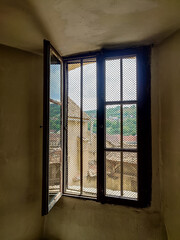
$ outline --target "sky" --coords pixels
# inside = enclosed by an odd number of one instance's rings
[[[60,64],[51,64],[50,67],[50,98],[51,98],[55,100],[60,101],[60,80],[59,82],[61,72],[61,68]]]
[[[92,63],[83,66],[83,111],[93,110],[96,109],[96,63]],[[120,100],[120,59],[114,60],[106,60],[106,71],[105,75],[106,81],[106,101],[116,101]],[[136,58],[127,58],[123,60],[123,100],[136,100]],[[71,99],[80,107],[80,66],[68,72],[68,78],[69,82],[68,87],[68,94]],[[56,100],[60,101],[60,85],[59,81],[60,77],[60,65],[51,65],[50,72],[50,97]]]

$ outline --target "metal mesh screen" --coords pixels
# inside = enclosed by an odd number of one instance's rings
[[[68,64],[68,107],[67,111],[68,111],[67,134],[67,151],[66,174],[66,190],[67,192],[79,194],[80,192],[80,115],[81,117],[80,110],[80,106],[81,102],[80,95],[80,63],[71,63],[73,64]]]
[[[132,105],[128,104],[130,105],[123,105],[123,148],[127,149],[128,148],[137,148],[137,118],[136,114],[137,110],[136,109],[136,104]]]
[[[121,110],[120,105],[106,105],[106,148],[120,148],[121,146],[120,132],[121,126],[120,119],[121,117],[120,112]]]
[[[61,64],[59,60],[51,53],[50,76],[50,91],[49,114],[49,203],[56,195],[56,194],[62,191],[61,186],[62,164],[62,115],[61,86]]]
[[[106,141],[105,146],[106,155],[105,166],[105,192],[107,196],[113,196],[120,197],[124,196],[130,198],[137,198],[137,108],[137,94],[136,57],[124,57],[126,58],[107,59],[105,62],[105,85],[106,89],[105,128]],[[96,101],[97,96],[96,89],[96,59],[82,59],[75,62],[69,62],[67,75],[68,87],[68,110],[67,133],[67,150],[66,173],[66,193],[88,196],[96,196],[97,190],[97,135],[97,118],[96,114],[97,110]]]
[[[137,153],[124,152],[123,155],[123,196],[126,197],[133,198],[137,198]]]
[[[137,90],[136,57],[126,57],[106,60],[105,68],[106,84],[106,116],[106,155],[105,166],[106,174],[105,172],[106,180],[106,195],[119,196],[130,198],[137,198],[137,123]]]
[[[110,60],[106,60],[105,63],[105,73],[106,85],[105,83],[106,89],[106,101],[116,101],[120,100],[121,96],[120,87],[120,59],[112,59]]]
[[[96,195],[97,191],[97,162],[96,158],[97,154],[97,148],[96,144],[97,138],[96,136],[97,132],[96,126],[97,120],[97,116],[96,111],[97,113],[96,86],[96,63],[95,59],[84,59],[83,62],[83,85],[82,104],[83,118],[82,125],[83,123],[82,150],[83,154],[82,159],[83,164],[82,179],[83,183],[82,184],[82,195]]]
[[[136,57],[131,57],[129,58],[123,58],[122,61],[122,66],[123,80],[122,78],[123,86],[123,100],[136,100],[137,98],[137,89],[136,72]]]
[[[121,152],[113,151],[114,152],[108,151],[106,153],[106,164],[105,162],[106,168],[106,195],[120,197],[121,195]]]
[[[67,134],[67,149],[66,172],[66,192],[71,194],[75,194],[89,196],[96,196],[97,190],[97,162],[96,158],[97,154],[96,143],[96,120],[96,113],[97,109],[96,102],[96,59],[84,59],[77,62],[72,62],[68,63],[68,111]]]

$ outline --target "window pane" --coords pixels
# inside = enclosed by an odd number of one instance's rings
[[[113,196],[121,197],[121,152],[115,152],[117,151],[109,152],[111,151],[106,151],[106,164],[105,162],[106,168],[106,175],[105,173],[106,179],[106,195]]]
[[[96,139],[97,130],[96,123],[97,119],[96,117],[97,105],[96,101],[97,96],[96,91],[96,64],[95,60],[90,59],[88,60],[84,60],[83,63],[83,119],[83,155],[83,190],[82,194],[88,196],[92,196],[96,195],[97,191],[97,158],[96,160],[97,152],[97,148],[96,144],[97,138]]]
[[[61,64],[59,60],[51,53],[50,72],[50,91],[49,114],[49,203],[53,200],[57,193],[62,192],[61,186],[62,164],[62,118],[61,93]]]
[[[121,129],[120,114],[120,105],[109,105],[107,106],[106,107],[106,148],[117,148],[121,147],[120,133]]]
[[[123,105],[123,148],[137,148],[137,114],[136,104],[132,105]]]
[[[67,145],[67,152],[66,177],[66,192],[68,193],[89,196],[96,196],[97,188],[97,162],[96,157],[97,153],[96,146],[96,114],[97,108],[96,103],[97,99],[96,90],[96,60],[94,59],[83,60],[82,70],[80,63],[69,63],[68,66],[68,123],[67,130],[68,128]],[[82,90],[81,87],[81,73],[83,73],[82,76]],[[81,138],[81,122],[82,124],[82,141]],[[82,122],[81,119],[81,106],[82,108]],[[82,99],[80,98],[82,93]]]
[[[106,60],[105,63],[105,72],[106,90],[106,101],[119,101],[121,96],[120,93],[120,59],[113,59],[109,60]]]
[[[68,64],[68,113],[67,134],[67,152],[66,173],[66,192],[75,193],[79,194],[80,192],[80,64],[78,63],[77,63]]]
[[[60,102],[61,100],[61,84],[60,80],[61,76],[61,66],[60,62],[56,57],[56,56],[51,53],[51,57],[50,72],[50,99],[53,99]]]
[[[137,198],[137,162],[137,153],[133,153],[125,152],[123,154],[123,195],[124,197],[133,198]]]
[[[123,100],[136,100],[137,98],[137,85],[136,68],[136,57],[131,57],[127,58],[123,58],[122,61],[123,84]]]

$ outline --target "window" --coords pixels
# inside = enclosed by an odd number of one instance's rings
[[[62,59],[55,49],[51,45],[48,41],[44,41],[44,93],[43,134],[43,192],[42,211],[43,215],[47,214],[48,212],[58,200],[62,194],[62,180],[63,152],[63,105],[63,101],[62,66]]]
[[[59,159],[59,168],[57,164],[51,167],[51,161],[47,160],[50,171],[47,178],[52,182],[49,186],[49,195],[53,184],[53,188],[62,184],[62,189],[60,190],[64,195],[95,200],[104,203],[110,203],[128,205],[138,207],[145,207],[150,204],[151,196],[151,133],[150,110],[150,47],[137,48],[122,50],[104,50],[90,54],[84,54],[62,58],[64,79],[63,98],[64,114],[62,114],[62,99],[57,103],[56,97],[51,104],[54,109],[60,107],[61,113],[50,111],[50,123],[54,127],[53,121],[57,123],[55,131],[51,126],[48,134],[53,144],[53,149],[56,149],[56,143],[63,156],[63,163],[61,153],[61,158],[56,155]],[[63,117],[63,135],[62,132],[62,119],[58,123],[55,119],[59,113],[59,118]],[[56,141],[55,136],[61,128],[60,140]],[[62,79],[58,76],[60,89]],[[57,172],[58,168],[62,169],[63,164],[63,170]],[[50,77],[50,81],[56,81]],[[62,138],[63,140],[63,150],[62,147]]]
[[[97,79],[96,58],[90,58],[86,58],[67,61],[64,63],[66,67],[66,80],[65,80],[67,88],[65,101],[66,101],[66,132],[65,130],[66,138],[66,151],[64,165],[64,178],[64,193],[78,196],[91,197],[97,197]]]

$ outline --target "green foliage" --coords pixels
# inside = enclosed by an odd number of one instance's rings
[[[120,110],[120,106],[115,106],[117,107],[111,107],[106,109],[106,133],[112,135],[116,134],[120,134],[120,124],[121,126],[120,119],[120,115],[121,117]],[[124,107],[123,110],[123,135],[127,136],[131,135],[135,135],[137,134],[136,129],[136,109],[135,105],[131,105],[130,107]],[[86,112],[89,116],[94,118],[96,115],[96,111],[94,110],[90,110],[92,111],[86,111]],[[93,127],[93,132],[95,132],[96,128],[94,124]],[[90,122],[88,125],[88,130],[90,130]],[[96,123],[96,122],[93,118],[93,122]]]
[[[60,126],[61,128],[60,121],[61,115],[60,117],[61,111],[60,106],[56,104],[50,104],[50,120],[49,118],[50,131],[54,131],[55,133],[59,131],[60,131]]]
[[[120,106],[115,106],[117,107],[111,107],[106,109],[106,133],[112,135],[121,133],[120,132]],[[123,108],[123,135],[127,136],[132,135],[136,135],[136,110],[135,105],[130,105],[132,106],[128,107],[127,106]],[[57,133],[60,129],[60,115],[61,111],[60,110],[60,106],[55,104],[50,104],[50,130],[52,130]],[[96,110],[85,111],[91,118],[92,124],[92,128],[93,134],[97,132]],[[88,127],[89,132],[91,127],[90,124],[91,124],[89,121],[88,126]]]

